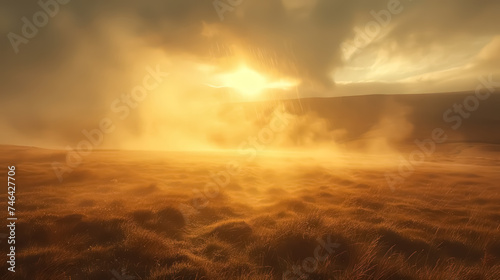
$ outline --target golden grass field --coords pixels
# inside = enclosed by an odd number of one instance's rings
[[[4,166],[15,164],[17,171],[16,208],[19,219],[16,228],[16,279],[117,279],[343,279],[389,279],[500,280],[500,147],[496,145],[467,143],[449,143],[442,145],[432,157],[415,168],[415,172],[393,191],[388,186],[384,174],[398,162],[392,157],[343,153],[339,154],[259,153],[253,161],[234,153],[94,151],[60,183],[52,171],[51,162],[64,160],[65,152],[26,147],[6,146],[1,147],[1,161]],[[212,180],[211,174],[227,170],[227,162],[238,162],[240,170],[224,180],[219,192],[208,192],[211,198],[199,199],[206,184]],[[15,279],[7,271],[7,264],[2,260],[1,279]],[[325,250],[318,238],[336,245]],[[1,194],[1,201],[6,201],[6,194]],[[315,256],[315,252],[322,256],[320,261]],[[8,250],[2,241],[2,250]]]

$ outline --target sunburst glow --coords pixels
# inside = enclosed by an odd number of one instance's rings
[[[287,89],[296,85],[297,83],[283,79],[277,80],[273,80],[245,66],[243,66],[234,72],[217,75],[217,84],[207,84],[210,86],[216,88],[230,88],[242,94],[249,96],[255,96],[267,89]]]

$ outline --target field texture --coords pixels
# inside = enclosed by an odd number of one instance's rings
[[[484,279],[493,280],[500,279],[500,190],[499,146],[483,144],[455,144],[442,145],[427,161],[418,165],[391,189],[386,180],[387,172],[396,172],[400,163],[396,156],[362,156],[354,154],[332,154],[260,153],[253,157],[231,153],[210,153],[94,151],[59,182],[50,165],[55,161],[65,161],[65,152],[13,146],[3,147],[1,159],[4,166],[16,164],[16,208],[19,219],[16,224],[16,279],[274,279],[448,279]],[[6,256],[2,254],[1,279],[15,279],[7,273]],[[7,201],[6,193],[1,196],[1,201]],[[7,250],[6,242],[2,242],[2,250]],[[5,221],[7,211],[1,211]]]

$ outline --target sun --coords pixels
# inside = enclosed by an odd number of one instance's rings
[[[295,85],[295,83],[288,81],[282,80],[276,81],[272,81],[268,78],[261,74],[245,66],[242,66],[233,72],[221,74],[217,76],[218,84],[220,85],[213,85],[209,84],[209,86],[217,88],[230,88],[244,95],[249,96],[255,96],[261,93],[267,89],[278,89],[276,88],[286,89],[290,87]]]
[[[243,94],[248,95],[255,95],[263,91],[267,86],[267,82],[266,78],[257,72],[250,69],[246,67],[243,67],[235,72],[224,75],[225,83],[227,87],[230,87]]]

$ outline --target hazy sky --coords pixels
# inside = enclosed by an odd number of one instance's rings
[[[1,143],[31,144],[35,137],[40,145],[64,145],[73,143],[82,137],[81,130],[95,128],[104,117],[111,116],[121,136],[105,140],[110,147],[117,143],[127,147],[126,138],[142,139],[145,130],[160,134],[168,134],[173,146],[184,144],[186,140],[172,140],[179,130],[171,129],[160,132],[164,127],[189,126],[194,140],[197,130],[206,127],[207,123],[193,124],[194,118],[202,119],[214,112],[221,102],[279,97],[335,96],[383,93],[397,94],[470,90],[476,87],[478,75],[499,74],[500,50],[500,0],[447,0],[435,1],[413,0],[396,1],[380,0],[361,1],[307,0],[225,0],[218,1],[172,0],[134,1],[130,0],[86,1],[42,0],[49,14],[35,1],[1,1],[0,6],[0,28],[3,38],[0,45],[1,67],[0,129],[4,132]],[[167,73],[136,107],[126,110],[115,101],[142,84],[152,68]],[[220,124],[211,123],[216,130]]]

